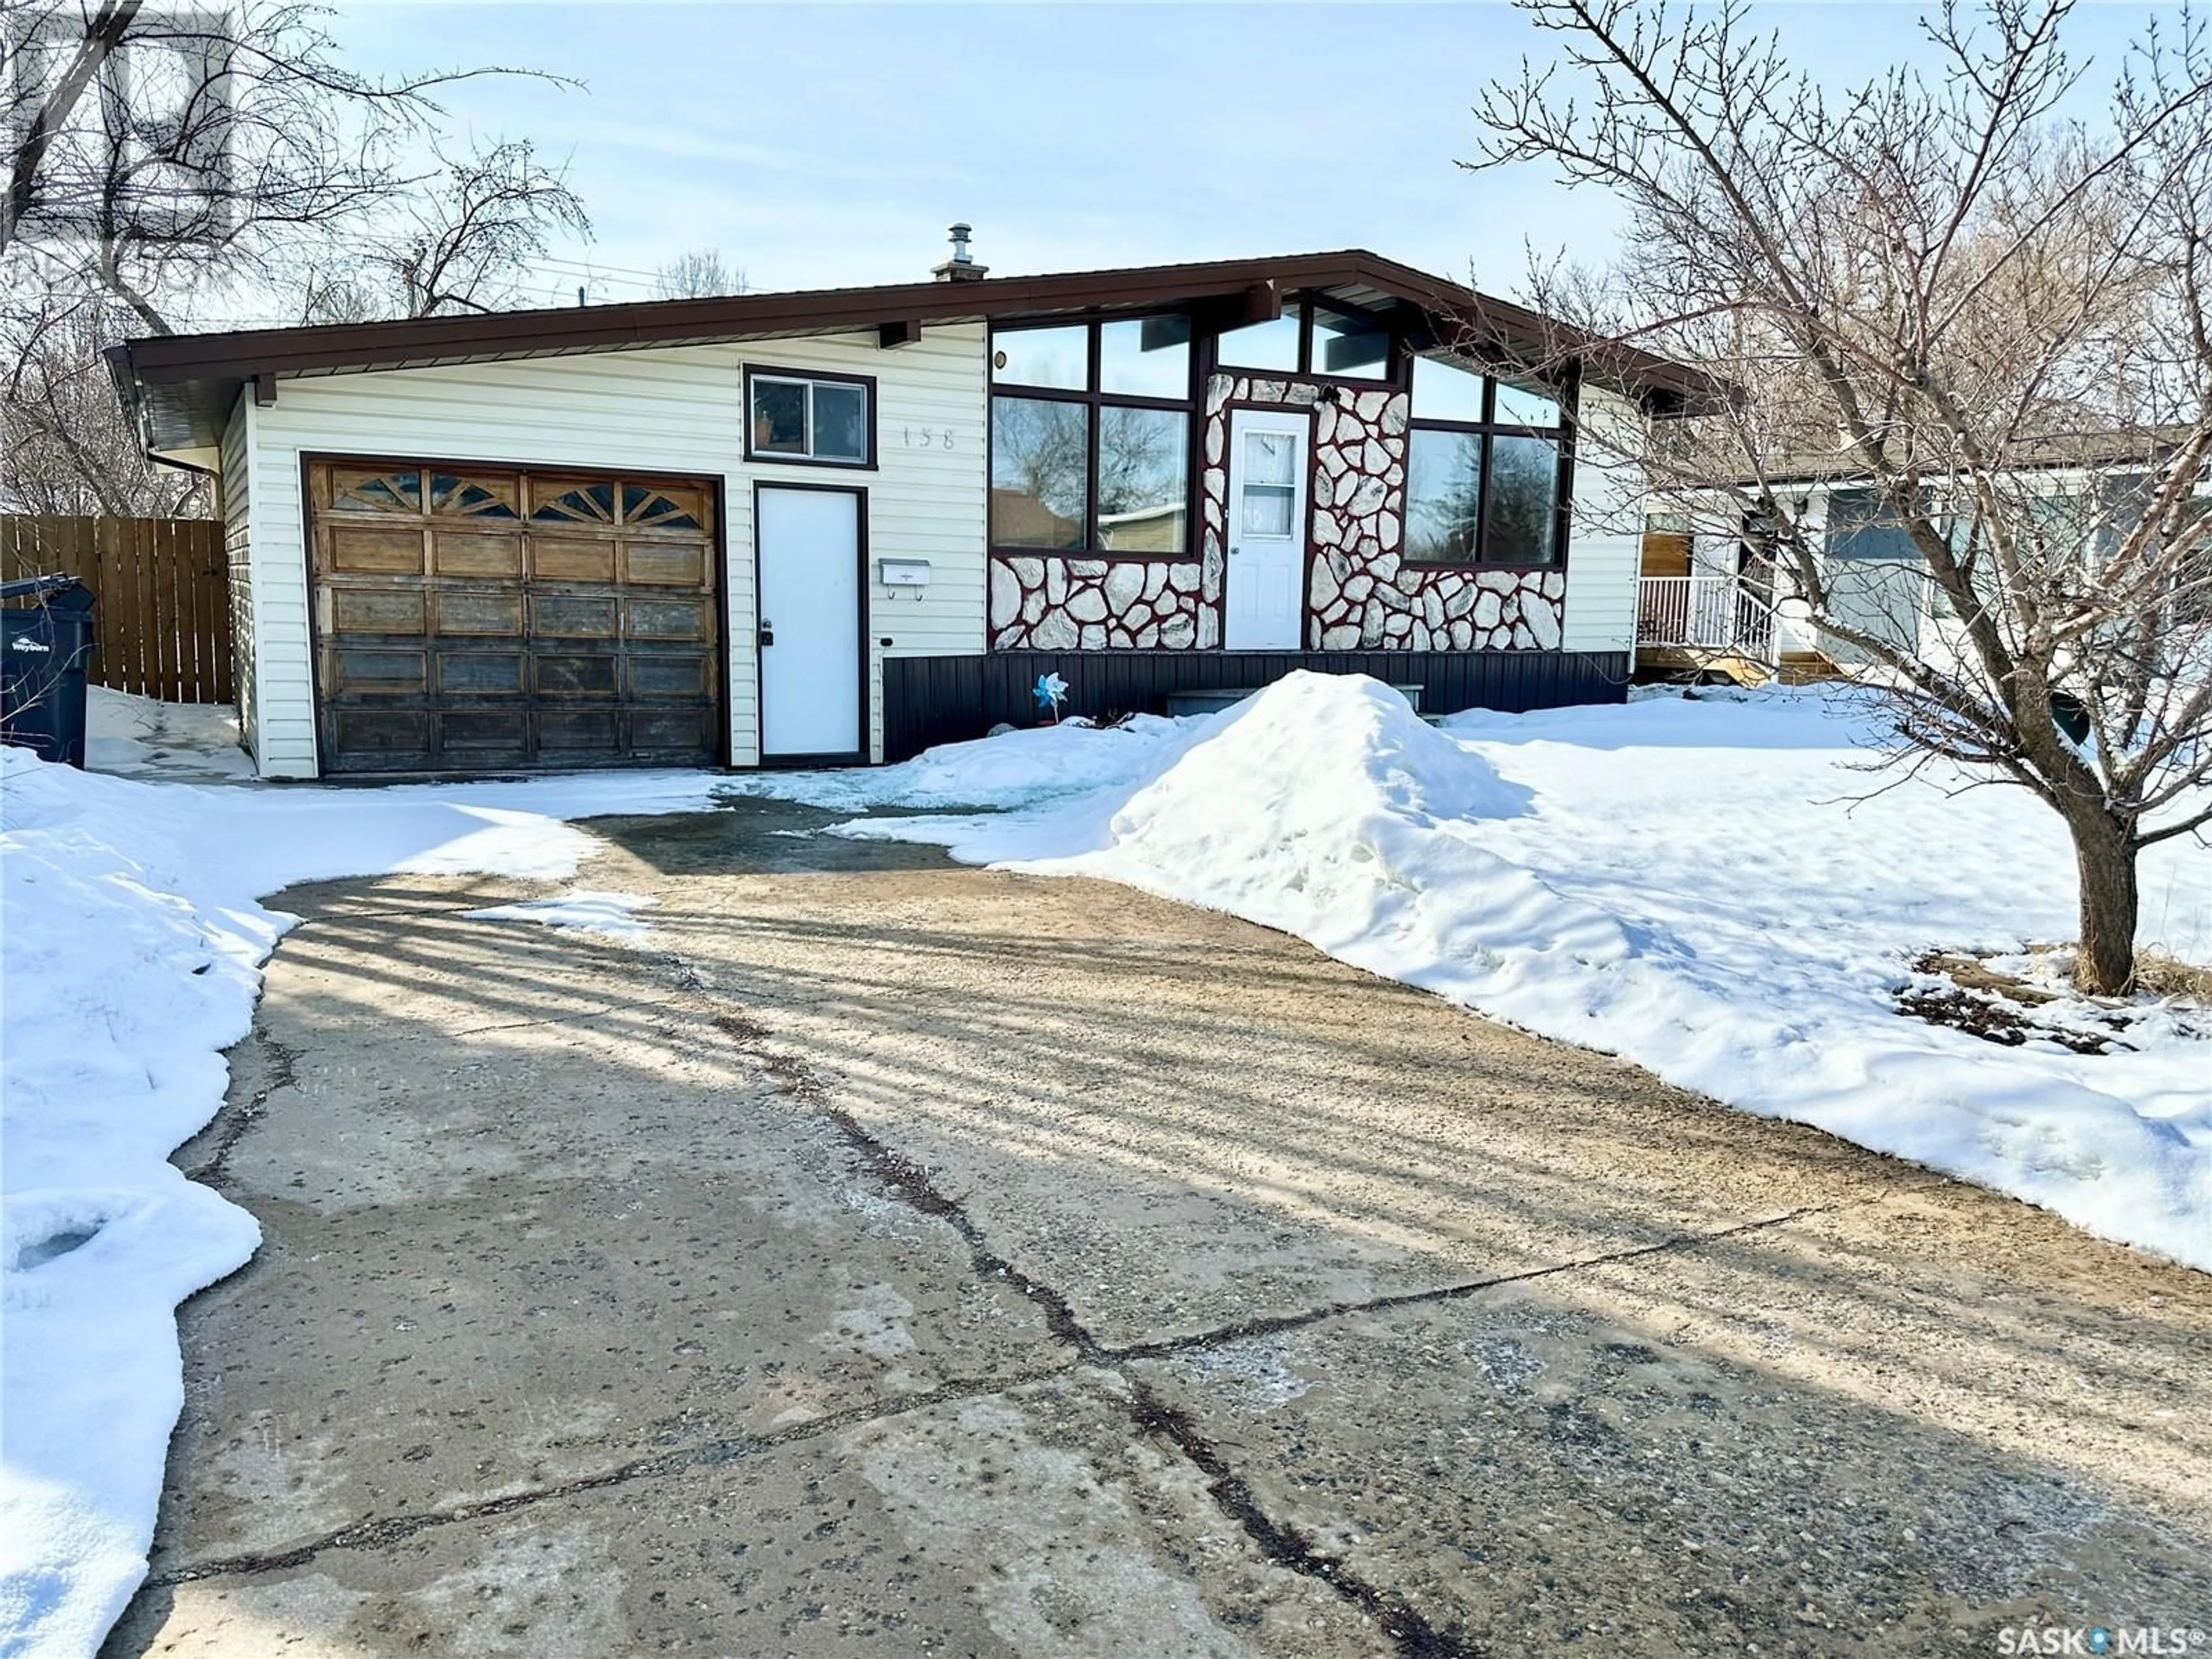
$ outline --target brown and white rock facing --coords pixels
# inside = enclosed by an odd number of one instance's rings
[[[1565,577],[1559,571],[1522,571],[1411,565],[1403,562],[1406,448],[1409,410],[1407,393],[1376,390],[1358,393],[1318,410],[1315,446],[1315,495],[1308,627],[1309,647],[1330,649],[1492,650],[1556,647],[1561,634]]]
[[[1236,404],[1312,409],[1314,413],[1306,641],[1310,650],[1449,650],[1557,649],[1563,634],[1564,572],[1408,565],[1402,559],[1408,394],[1384,388],[1355,390],[1294,379],[1221,373],[1208,380],[1201,452],[1200,543],[1196,559],[1077,558],[1048,555],[992,556],[989,585],[989,634],[994,649],[1213,648],[1219,644],[1226,535],[1229,420]]]
[[[1041,555],[992,557],[990,576],[991,641],[994,650],[1028,649],[1189,648],[1199,643],[1200,564],[1188,560],[1066,558]]]

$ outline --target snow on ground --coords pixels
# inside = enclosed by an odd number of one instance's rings
[[[862,811],[877,807],[1012,809],[1126,782],[1164,754],[1180,750],[1188,723],[1139,714],[1114,727],[1098,728],[1077,719],[1055,726],[1009,729],[994,737],[940,746],[904,763],[883,768],[814,772],[761,772],[728,780],[729,793],[790,800],[834,811]]]
[[[523,921],[597,934],[634,943],[648,937],[651,927],[636,914],[656,902],[652,897],[615,891],[577,890],[556,896],[466,912],[464,919],[487,921]]]
[[[242,1264],[258,1241],[253,1219],[166,1162],[222,1103],[225,1048],[246,1034],[265,957],[290,921],[258,902],[292,881],[385,872],[480,872],[565,880],[594,845],[564,818],[699,809],[731,793],[781,796],[842,811],[967,805],[980,815],[856,820],[840,833],[943,842],[964,860],[1110,878],[1297,933],[1341,958],[1546,1035],[1613,1052],[1748,1111],[1796,1119],[2043,1204],[2091,1231],[2212,1270],[2212,1049],[2169,1013],[2130,1026],[2135,1050],[2081,1055],[2041,1040],[2008,1049],[1895,1012],[1912,960],[1930,947],[2013,953],[2072,933],[2072,863],[2055,818],[2015,790],[1953,791],[1964,779],[1929,771],[1910,784],[1866,773],[1868,727],[1814,692],[1455,718],[1439,731],[1376,682],[1297,675],[1221,715],[1017,731],[868,773],[637,774],[379,789],[204,786],[76,773],[0,749],[0,1160],[6,1345],[0,1461],[0,1655],[89,1656],[142,1577],[181,1383],[174,1304]],[[105,696],[95,717],[95,762],[156,777],[235,778],[221,720]],[[2212,854],[2169,844],[2145,860],[2142,936],[2187,960],[2212,961]],[[623,932],[645,927],[631,895],[578,892],[479,914]]]
[[[90,770],[119,775],[198,781],[251,781],[254,775],[252,760],[241,749],[235,711],[228,705],[191,705],[167,703],[98,687],[88,687],[87,766]]]
[[[1911,962],[1931,946],[2008,951],[2074,933],[2072,860],[2057,817],[2015,788],[1959,789],[1956,772],[1869,772],[1871,729],[1832,692],[1781,693],[1711,702],[1670,697],[1518,716],[1469,713],[1434,729],[1374,681],[1301,675],[1148,748],[1122,781],[1054,804],[988,816],[855,821],[841,834],[942,842],[959,859],[1040,873],[1100,876],[1296,933],[1341,959],[1545,1035],[1623,1055],[1673,1082],[1760,1115],[1796,1119],[2049,1207],[2089,1231],[2212,1270],[2212,1046],[2172,1017],[2141,1021],[2127,1034],[2138,1048],[2084,1055],[2040,1040],[2009,1049],[1896,1012]],[[2142,936],[2188,960],[2212,960],[2212,854],[2171,842],[2145,858]]]
[[[90,1656],[144,1574],[167,1446],[183,1396],[173,1308],[185,1296],[241,1266],[258,1243],[252,1217],[181,1175],[166,1158],[221,1106],[228,1074],[220,1050],[247,1034],[263,960],[290,921],[257,901],[294,881],[390,872],[492,873],[544,879],[568,878],[596,843],[559,820],[595,813],[682,811],[708,805],[720,780],[696,773],[605,775],[501,784],[351,789],[204,787],[88,775],[0,748],[0,1056],[5,1063],[0,1097],[0,1306],[6,1322],[0,1484],[0,1655]],[[131,763],[221,775],[172,735]]]

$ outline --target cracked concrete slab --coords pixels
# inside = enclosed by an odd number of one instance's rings
[[[2120,1510],[2148,1505],[2197,1542],[2197,1610],[2212,1616],[2212,1425],[2205,1380],[2212,1376],[2212,1279],[2090,1241],[2054,1216],[1962,1182],[1942,1182],[1884,1195],[1879,1201],[1806,1217],[1671,1257],[1606,1263],[1575,1278],[1578,1304],[1662,1334],[1669,1346],[1757,1368],[1813,1391],[1943,1428],[2023,1468],[2046,1471]]]
[[[184,1310],[188,1382],[150,1583],[111,1654],[775,1652],[1170,1654],[1979,1651],[2009,1618],[2212,1622],[2207,1575],[2212,1280],[2100,1244],[2036,1212],[1799,1128],[1734,1114],[1603,1057],[1534,1041],[1331,963],[1293,940],[1109,886],[959,870],[931,849],[810,837],[826,815],[753,801],[724,812],[595,824],[607,848],[579,882],[655,899],[641,948],[463,914],[544,889],[425,877],[304,889],[223,1117],[180,1157],[264,1218],[264,1251]]]
[[[283,1078],[222,1161],[223,1190],[262,1218],[266,1243],[253,1263],[196,1303],[194,1321],[222,1334],[193,1377],[173,1463],[198,1478],[174,1496],[153,1564],[157,1575],[214,1557],[281,1552],[357,1519],[483,1503],[694,1444],[775,1430],[866,1401],[921,1395],[951,1382],[1016,1377],[1065,1363],[1032,1305],[970,1274],[962,1243],[889,1201],[821,1117],[803,1112],[698,1010],[660,1002],[590,1019],[569,1017],[578,1003],[611,1007],[635,992],[641,963],[623,948],[576,940],[520,953],[557,1019],[478,1030],[465,996],[406,992],[412,973],[392,975],[388,1005],[372,1020],[332,988],[345,953],[311,924],[301,971],[276,974],[259,1017],[261,1060],[240,1067],[240,1087]],[[500,934],[477,924],[468,945],[441,942],[448,982],[459,983],[471,951],[519,985],[525,973]],[[395,933],[451,912],[392,911]]]
[[[1768,1124],[1745,1158],[1746,1119],[1601,1056],[1516,1036],[1245,923],[1109,885],[958,870],[851,872],[835,881],[761,875],[744,867],[726,818],[626,825],[592,879],[655,895],[655,927],[716,992],[752,1009],[827,1077],[859,1120],[895,1136],[1012,1255],[1038,1265],[1098,1340],[1113,1346],[1206,1330],[1251,1318],[1538,1270],[1861,1197],[1912,1176],[1896,1164],[1800,1126]]]
[[[640,1650],[757,1655],[956,1654],[981,1656],[1178,1654],[1213,1659],[1386,1653],[1387,1644],[1327,1589],[1252,1555],[1215,1512],[1198,1476],[1168,1452],[1130,1431],[1127,1385],[1093,1371],[845,1428],[809,1442],[422,1529],[379,1547],[337,1548],[272,1571],[188,1581],[149,1599],[143,1613],[160,1616],[159,1651],[181,1658],[285,1651],[345,1656],[416,1653],[568,1655],[584,1659]]]
[[[2128,1291],[2164,1281],[2167,1269],[2119,1264],[2113,1300],[2051,1327],[2050,1346],[2020,1342],[2021,1283],[1899,1244],[1917,1231],[1888,1199],[1682,1250],[1420,1306],[1361,1313],[1130,1365],[1129,1370],[1242,1472],[1259,1506],[1483,1650],[1650,1653],[1996,1652],[1998,1630],[2027,1623],[2201,1626],[2212,1612],[2212,1509],[2202,1417],[2175,1407],[2202,1387],[2207,1330],[2141,1327],[2142,1341],[2115,1341],[2130,1319]],[[1924,1219],[1958,1202],[1991,1231],[2030,1238],[2066,1230],[2000,1200],[1954,1189],[1901,1200]]]

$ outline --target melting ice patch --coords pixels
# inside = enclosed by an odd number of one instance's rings
[[[634,943],[648,936],[651,927],[635,914],[656,903],[650,896],[610,891],[583,890],[467,912],[465,919],[483,921],[525,921],[580,931]]]

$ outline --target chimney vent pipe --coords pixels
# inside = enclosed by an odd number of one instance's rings
[[[960,282],[981,279],[988,274],[988,268],[974,260],[969,246],[974,228],[965,222],[958,222],[949,227],[949,236],[953,252],[950,258],[933,269],[933,275],[941,282]]]

